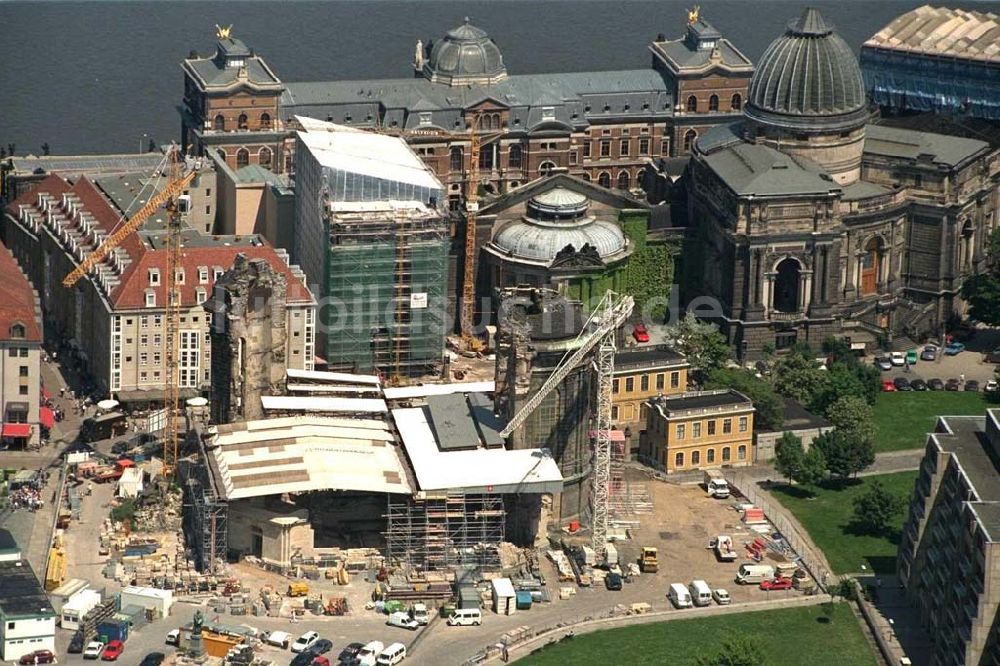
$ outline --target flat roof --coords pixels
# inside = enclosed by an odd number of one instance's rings
[[[285,370],[287,379],[308,380],[327,382],[336,382],[350,384],[380,385],[380,381],[378,377],[374,375],[365,375],[334,372],[307,370],[289,368]]]
[[[480,440],[479,435],[465,396],[461,394],[447,394],[427,397],[427,404],[432,428],[436,436],[439,448],[444,451],[479,448]]]
[[[462,382],[435,384],[424,384],[401,387],[386,387],[383,392],[387,400],[416,398],[421,397],[437,396],[458,393],[492,393],[495,389],[495,381],[479,381],[477,382]]]
[[[336,385],[314,384],[294,384],[290,383],[286,385],[286,390],[292,393],[332,393],[355,394],[381,394],[381,389],[377,386],[352,386]]]
[[[19,550],[19,546],[10,531],[0,527],[0,551],[14,551]]]
[[[735,408],[735,411],[754,411],[753,403],[748,397],[732,389],[723,389],[710,391],[690,392],[677,395],[660,397],[651,401],[667,417],[694,415],[698,413],[719,413],[722,408],[728,407]]]
[[[428,411],[422,407],[393,409],[392,414],[421,491],[461,490],[471,493],[542,493],[561,492],[563,485],[563,479],[555,460],[547,449],[508,450],[503,448],[445,451],[440,450],[430,423]]]
[[[385,401],[381,399],[329,397],[317,396],[261,396],[261,404],[265,411],[335,412],[344,413],[384,413],[388,411]]]
[[[215,437],[206,442],[206,449],[214,458],[221,487],[229,500],[294,492],[338,490],[408,494],[412,491],[395,437],[386,423],[372,419],[330,419],[314,415],[252,421],[219,427]]]
[[[7,619],[28,616],[34,617],[43,616],[55,616],[55,612],[39,580],[26,560],[13,560],[0,562],[0,617]]]
[[[678,367],[689,367],[690,365],[684,355],[665,345],[660,345],[653,347],[634,348],[617,351],[615,355],[615,374],[627,370],[646,369],[651,370],[659,368]]]

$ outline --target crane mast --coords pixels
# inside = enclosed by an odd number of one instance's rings
[[[166,425],[163,446],[164,476],[168,478],[176,473],[178,461],[179,439],[179,427],[177,423],[180,395],[178,363],[179,359],[180,333],[179,329],[182,298],[177,288],[177,270],[181,263],[182,256],[181,241],[181,215],[176,197],[171,197],[167,203],[167,267],[165,279],[166,306],[164,347],[165,371],[165,388],[164,409],[166,413]],[[173,151],[169,169],[170,182],[179,182],[183,164],[179,151]]]

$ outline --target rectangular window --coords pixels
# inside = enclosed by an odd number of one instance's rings
[[[175,284],[180,285],[185,284],[185,272],[183,268],[176,268],[175,271]]]
[[[634,392],[634,377],[627,377],[625,384],[625,390],[628,394]]]
[[[572,150],[569,154],[569,164],[572,165],[576,165],[577,163],[577,152],[573,151]]]
[[[158,286],[160,283],[160,274],[158,268],[152,268],[148,270],[148,282],[150,286]]]
[[[662,372],[656,375],[656,382],[655,386],[657,391],[663,391],[665,384],[665,376]]]
[[[205,289],[201,288],[196,288],[196,302],[200,304],[200,303],[204,303],[207,299],[207,293]]]
[[[714,463],[715,461],[715,450],[713,449],[708,449],[707,452],[707,463]]]
[[[600,157],[610,157],[611,142],[606,140],[602,140],[600,147]]]
[[[612,420],[617,420],[619,416],[619,408],[617,405],[613,405],[611,411],[611,416]]]
[[[640,383],[640,389],[645,392],[649,390],[649,375],[645,374],[641,376]]]
[[[696,439],[701,437],[701,421],[697,422],[694,422],[692,428],[692,437]]]
[[[28,366],[19,366],[19,376],[22,377],[28,377],[29,373],[29,369]]]
[[[707,423],[707,436],[714,436],[716,433],[716,420],[708,420]]]
[[[746,445],[741,445],[738,447],[737,454],[738,460],[742,461],[746,460],[747,450]]]
[[[198,279],[200,284],[208,284],[208,268],[205,266],[199,266],[198,269]]]
[[[679,372],[671,372],[671,378],[670,380],[671,388],[675,389],[679,387]]]
[[[620,142],[620,156],[628,156],[630,151],[630,139],[622,139]]]
[[[583,144],[583,157],[588,159],[591,155],[591,145],[589,140],[586,140]]]
[[[155,292],[150,291],[145,293],[145,303],[146,307],[156,307],[156,297]]]
[[[148,328],[149,322],[149,317],[147,316],[141,316],[140,319],[140,327],[143,328]]]
[[[660,147],[660,155],[665,156],[669,155],[669,139],[662,139]]]
[[[620,380],[618,379],[614,379],[613,382],[613,393],[615,394],[619,393],[620,389]]]
[[[147,346],[148,344],[148,335],[144,334],[141,334],[139,340],[140,338],[140,345],[143,346]]]
[[[648,155],[650,147],[650,140],[647,138],[641,138],[639,142],[639,155]]]
[[[748,416],[740,416],[738,426],[739,432],[746,432],[748,427]]]
[[[139,353],[139,364],[142,365],[147,365],[148,363],[148,355],[146,352],[143,352]]]
[[[144,371],[140,371],[140,381],[144,382],[148,380],[148,372]]]
[[[676,435],[678,440],[682,440],[685,438],[685,434],[686,428],[684,424],[678,424],[676,427]]]
[[[27,385],[23,385],[19,387],[19,394],[22,395],[28,395],[28,387]]]
[[[723,447],[722,452],[722,462],[729,462],[731,459],[731,451],[730,447]]]
[[[723,434],[732,434],[732,418],[728,418],[723,420]]]

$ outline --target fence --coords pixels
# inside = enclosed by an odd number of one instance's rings
[[[730,486],[744,496],[747,500],[763,510],[767,518],[799,558],[800,563],[813,577],[823,592],[827,592],[828,582],[832,580],[831,572],[827,569],[823,558],[817,554],[810,540],[802,535],[798,529],[786,517],[786,510],[757,489],[758,479],[748,474],[727,468],[724,473]]]

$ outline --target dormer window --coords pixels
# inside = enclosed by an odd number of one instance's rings
[[[555,120],[555,112],[554,107],[542,107],[541,112],[541,116],[543,120]]]
[[[148,284],[151,286],[159,286],[160,282],[160,272],[158,268],[149,268],[148,271]]]
[[[179,285],[183,285],[185,282],[185,272],[183,268],[176,268],[174,278],[175,276],[175,284]]]
[[[214,280],[217,282],[222,275],[224,271],[221,267],[215,267],[214,270]]]
[[[10,328],[9,334],[12,339],[24,339],[26,336],[26,328],[24,324],[20,322],[15,322]]]
[[[207,284],[209,279],[208,268],[207,266],[198,266],[198,276],[199,284]]]
[[[430,125],[432,122],[432,113],[428,112],[420,112],[418,117],[420,125]]]
[[[145,295],[145,307],[156,307],[156,296],[155,291],[151,290],[146,290]]]
[[[196,296],[196,300],[198,304],[204,303],[207,299],[207,293],[204,288],[198,287],[195,291]]]

